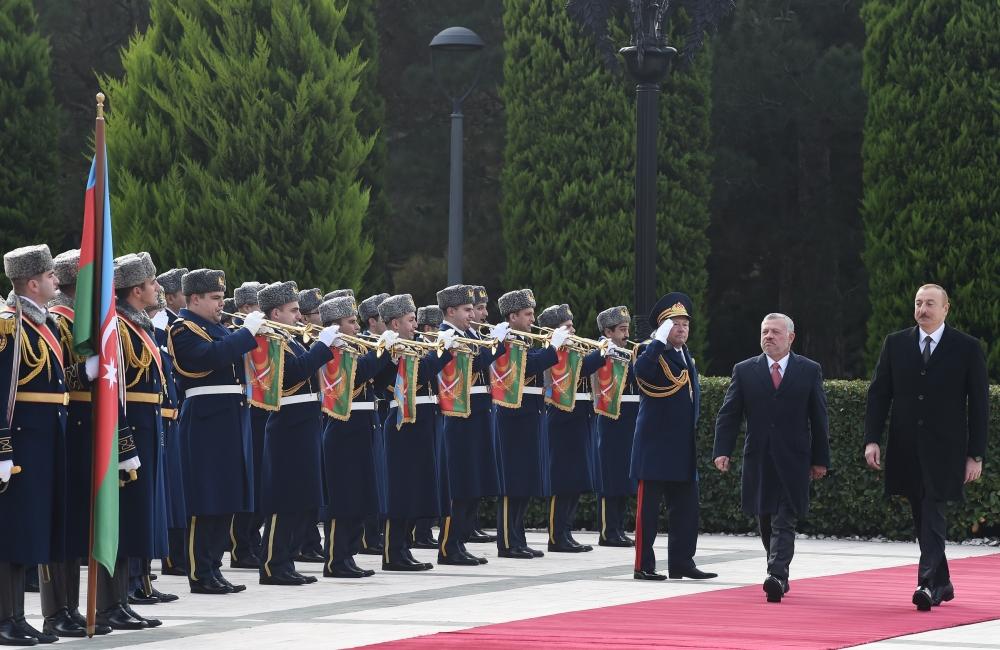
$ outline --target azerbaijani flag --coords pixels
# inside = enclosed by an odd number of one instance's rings
[[[99,355],[100,371],[92,388],[92,402],[94,414],[92,470],[91,557],[113,574],[119,539],[118,426],[119,401],[121,394],[118,329],[113,289],[114,275],[110,201],[103,127],[103,118],[99,118],[97,129],[97,153],[93,161],[86,190],[84,220],[75,303],[76,316],[73,327],[75,352],[83,356]]]

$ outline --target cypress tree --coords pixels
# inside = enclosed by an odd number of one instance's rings
[[[868,325],[869,362],[873,363],[886,333],[912,324],[912,301],[917,287],[928,281],[944,286],[952,297],[949,323],[986,342],[989,372],[994,380],[1000,379],[1000,344],[996,339],[1000,326],[1000,184],[996,183],[1000,160],[996,139],[1000,128],[997,99],[1000,88],[1000,31],[995,4],[966,0],[869,0],[861,10],[868,37],[863,55],[863,85],[869,97],[863,144],[864,169],[863,211],[872,312]]]
[[[5,251],[28,244],[50,242],[55,250],[61,246],[60,221],[56,212],[56,183],[58,167],[58,117],[50,75],[50,52],[48,40],[36,30],[37,17],[29,0],[0,0],[0,126],[0,149],[4,159],[0,169],[0,248]],[[84,185],[81,179],[79,189],[83,193]]]
[[[232,279],[295,279],[301,286],[358,287],[371,259],[372,245],[361,230],[370,195],[357,175],[372,146],[372,138],[360,135],[354,103],[363,66],[357,51],[338,53],[336,46],[346,11],[327,0],[302,0],[274,3],[263,0],[153,0],[148,31],[134,38],[123,54],[124,79],[105,79],[110,108],[108,131],[113,209],[118,250],[149,250],[160,265],[208,266],[225,269]]]
[[[606,307],[633,302],[634,235],[635,83],[608,70],[591,42],[570,19],[560,3],[541,3],[528,0],[504,0],[505,56],[502,95],[507,113],[507,136],[501,180],[503,231],[507,259],[505,287],[532,286],[541,306],[569,302],[582,335],[594,335],[596,313]],[[678,289],[692,295],[696,311],[691,343],[696,355],[702,352],[705,333],[705,307],[709,178],[710,52],[703,51],[690,67],[680,65],[662,86],[658,170],[658,282],[661,293]],[[685,24],[682,14],[670,24],[671,44],[681,47]],[[613,34],[616,43],[627,42],[623,28]]]

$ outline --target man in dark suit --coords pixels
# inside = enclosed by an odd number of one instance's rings
[[[742,509],[748,514],[758,516],[761,537],[768,554],[768,575],[763,584],[769,602],[779,602],[788,590],[789,566],[794,553],[795,525],[808,513],[810,480],[823,478],[830,463],[827,412],[820,365],[806,357],[792,353],[790,348],[794,338],[794,323],[788,316],[771,312],[761,323],[761,354],[734,365],[730,386],[716,420],[714,462],[720,472],[730,471],[730,459],[743,419],[747,421],[742,480]]]
[[[946,503],[964,499],[964,484],[980,479],[987,444],[988,384],[984,352],[978,340],[944,324],[950,306],[946,291],[936,284],[921,285],[914,299],[914,317],[918,326],[887,335],[869,388],[865,421],[865,458],[871,469],[881,470],[880,444],[887,414],[890,418],[886,459],[886,495],[903,495],[910,503],[920,550],[917,588],[911,600],[920,612],[955,598],[945,554]]]

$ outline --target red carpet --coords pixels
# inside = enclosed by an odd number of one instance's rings
[[[913,565],[792,581],[792,592],[779,604],[768,604],[759,585],[728,589],[617,606],[565,613],[401,640],[368,647],[400,649],[445,648],[554,648],[558,649],[606,647],[641,648],[841,648],[914,633],[975,623],[1000,618],[1000,554],[949,561],[957,598],[929,612],[918,612],[910,602],[917,569]]]

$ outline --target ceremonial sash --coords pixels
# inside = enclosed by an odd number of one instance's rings
[[[510,408],[520,408],[522,400],[524,384],[526,361],[528,347],[524,342],[508,339],[505,343],[505,352],[494,361],[490,368],[490,387],[493,400],[496,405]]]
[[[397,372],[393,390],[394,398],[397,403],[396,424],[398,431],[404,424],[416,422],[416,401],[417,379],[419,358],[413,355],[405,354],[400,356],[397,365]]]
[[[344,421],[349,420],[351,415],[353,388],[355,383],[356,363],[356,358],[354,353],[344,348],[334,347],[333,352],[333,359],[323,366],[318,372],[321,397],[321,406],[323,413],[337,420]]]
[[[281,341],[273,337],[259,335],[255,337],[257,344],[255,349],[244,355],[244,361],[247,380],[247,399],[251,405],[270,411],[277,411],[280,407],[283,380],[284,354]]]
[[[472,359],[470,354],[466,352],[453,350],[451,359],[438,374],[438,403],[443,415],[455,417],[468,417],[471,412]]]
[[[576,388],[582,368],[582,355],[577,349],[563,348],[557,351],[558,362],[545,372],[545,403],[565,411],[571,411],[575,408],[576,394]]]
[[[592,387],[593,407],[595,413],[616,420],[620,416],[621,410],[622,397],[627,379],[630,360],[613,355],[607,355],[604,364],[592,376],[591,383]]]
[[[46,343],[52,351],[61,368],[65,367],[62,347],[50,329],[45,325],[39,326],[25,316],[21,318],[22,323],[27,325],[35,331]],[[16,313],[14,309],[7,305],[4,310],[12,313]]]
[[[50,308],[49,312],[57,314],[67,319],[71,322],[73,322],[75,318],[75,313],[73,308],[63,305],[57,305]]]
[[[119,317],[119,322],[124,323],[132,332],[136,333],[145,347],[149,349],[157,366],[161,380],[161,385],[166,391],[166,380],[161,353],[159,347],[144,329],[134,324],[127,318],[123,317]]]

